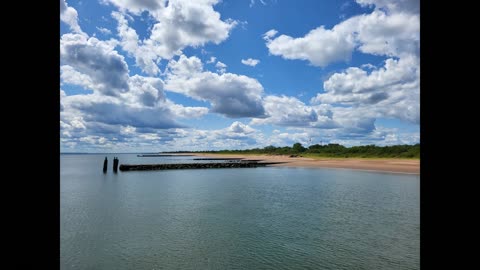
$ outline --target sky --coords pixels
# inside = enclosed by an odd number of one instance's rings
[[[305,145],[336,143],[348,146],[373,144],[377,145],[416,144],[420,139],[420,70],[419,55],[420,39],[419,0],[302,0],[292,1],[270,0],[94,0],[88,1],[60,0],[60,152],[149,152],[263,148],[267,146],[290,146],[297,142]]]

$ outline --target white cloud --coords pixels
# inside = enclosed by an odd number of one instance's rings
[[[128,11],[136,15],[140,15],[144,11],[154,12],[164,7],[166,2],[165,0],[100,0],[100,2],[106,4],[110,3],[116,6],[123,12]]]
[[[127,125],[137,127],[149,127],[161,129],[182,126],[173,120],[173,115],[171,111],[164,107],[145,107],[135,103],[125,104],[123,99],[114,98],[114,97],[101,96],[97,94],[92,94],[88,95],[83,95],[67,96],[64,100],[66,114],[70,113],[80,115],[82,115],[86,122],[97,122],[112,125]]]
[[[146,77],[135,75],[129,78],[129,84],[131,91],[123,95],[122,98],[126,102],[132,104],[139,104],[146,107],[152,107],[156,106],[160,102],[165,102],[166,97],[163,91],[164,84],[162,80],[158,78]]]
[[[389,0],[355,0],[359,5],[364,6],[375,6],[376,9],[386,9],[390,11],[397,12],[411,12],[418,13],[419,11],[419,0],[393,0],[395,1]]]
[[[86,95],[79,95],[67,96],[62,99],[64,110],[61,115],[62,121],[71,125],[72,116],[81,116],[84,122],[91,125],[95,123],[117,126],[129,126],[137,128],[142,128],[165,129],[184,126],[175,120],[183,117],[196,118],[203,116],[208,112],[208,108],[196,107],[186,107],[176,104],[164,98],[163,93],[160,89],[154,88],[160,86],[157,81],[157,78],[142,78],[138,77],[132,79],[131,86],[132,90],[117,97],[107,96],[95,93]],[[102,128],[103,131],[105,126],[95,124],[90,128]],[[90,130],[92,133],[96,130]]]
[[[62,67],[62,79],[68,83],[75,83],[94,90],[93,94],[68,96],[61,89],[61,118],[64,129],[62,134],[71,138],[74,134],[81,135],[99,135],[122,132],[121,126],[139,129],[166,129],[184,126],[176,121],[182,118],[192,119],[201,117],[207,113],[209,109],[202,107],[187,107],[174,103],[167,99],[163,90],[164,84],[162,80],[158,78],[135,75],[127,78],[126,83],[129,91],[121,92],[111,95],[107,92],[98,90],[98,85],[105,85],[101,80],[94,81],[92,77],[75,70],[70,66],[66,65]],[[88,129],[88,134],[78,132],[78,120]]]
[[[230,127],[226,128],[228,132],[238,134],[238,133],[245,134],[249,134],[255,132],[255,129],[254,129],[249,126],[237,121],[236,121],[232,123]]]
[[[254,67],[261,62],[259,61],[261,60],[249,58],[245,60],[243,59],[241,59],[241,62],[242,64]]]
[[[64,111],[63,99],[66,95],[65,91],[61,89],[60,90],[60,112]]]
[[[394,56],[401,57],[407,54],[418,54],[419,48],[419,41],[420,23],[419,14],[411,13],[392,13],[388,14],[380,10],[376,10],[371,14],[353,18],[350,20],[355,21],[353,30],[357,32],[356,38],[359,45],[358,50],[364,53],[377,55]]]
[[[68,6],[68,5],[65,0],[60,0],[60,18],[61,20],[69,25],[72,31],[73,31],[80,34],[84,34],[80,27],[78,23],[78,15],[77,11],[73,8]]]
[[[279,126],[292,127],[306,127],[328,129],[337,128],[340,126],[332,119],[333,115],[329,105],[324,104],[315,106],[308,106],[301,101],[294,97],[289,97],[284,95],[280,96],[274,96],[270,95],[265,97],[263,100],[263,104],[268,117],[264,118],[254,118],[251,122],[252,125],[260,125],[271,124]]]
[[[376,117],[375,113],[365,108],[354,110],[350,108],[336,107],[331,108],[333,114],[333,118],[338,124],[338,128],[331,132],[335,134],[335,137],[339,137],[344,136],[348,138],[352,138],[360,136],[364,136],[371,133],[375,129],[375,125]]]
[[[265,33],[264,32],[263,39],[267,41],[271,40],[271,38],[273,38],[278,32],[277,30],[273,29],[270,30]]]
[[[266,140],[263,134],[245,124],[238,122],[233,122],[231,125],[225,128],[213,130],[207,130],[187,128],[174,128],[163,130],[150,130],[142,131],[142,129],[126,125],[118,127],[114,133],[81,134],[75,137],[69,137],[63,136],[61,140],[61,146],[63,150],[71,149],[77,147],[93,152],[102,151],[106,149],[112,149],[115,151],[121,151],[124,149],[128,151],[152,151],[199,150],[226,149],[244,149],[261,146]],[[104,140],[104,145],[97,145],[99,139]],[[107,126],[103,129],[109,129]]]
[[[255,4],[255,0],[250,0],[249,8],[250,6],[250,8],[254,6]],[[266,6],[268,4],[264,1],[266,0],[258,0],[260,1],[262,5]]]
[[[217,72],[221,73],[222,74],[226,72],[226,69],[227,65],[222,62],[218,61],[215,66],[217,68]]]
[[[146,42],[154,45],[156,49],[165,51],[167,58],[187,46],[201,46],[208,42],[212,42],[218,44],[228,38],[229,32],[237,23],[231,20],[223,21],[220,18],[220,14],[213,9],[213,5],[219,1],[206,0],[202,1],[177,1],[169,1],[168,7],[164,9],[158,18],[159,22],[154,25],[150,39]]]
[[[369,63],[365,63],[367,64],[363,64],[362,63],[361,68],[366,69],[376,69],[376,66],[373,65]]]
[[[286,59],[294,59],[307,60],[314,65],[323,67],[333,62],[341,60],[348,61],[355,46],[353,33],[348,33],[346,27],[342,25],[335,26],[332,30],[325,29],[324,25],[312,30],[303,37],[295,38],[285,35],[281,35],[272,40],[266,38],[268,44],[266,44],[270,54],[280,56]]]
[[[309,126],[309,123],[317,121],[318,117],[316,113],[313,109],[294,97],[280,96],[266,96],[263,101],[263,104],[266,112],[269,117],[262,119],[253,119],[251,123],[255,125],[262,124],[273,124],[281,126]]]
[[[120,129],[120,134],[122,135],[126,135],[135,134],[136,130],[136,128],[131,126],[127,126],[129,125],[125,126],[122,126]]]
[[[215,62],[216,61],[216,57],[212,56],[211,56],[209,60],[208,59],[207,64],[210,64]]]
[[[172,101],[166,99],[166,103],[170,109],[178,118],[193,119],[200,118],[207,114],[209,110],[207,108],[203,107],[186,107],[182,105],[173,103]]]
[[[362,52],[370,54],[401,57],[407,54],[417,54],[419,49],[419,13],[397,12],[393,12],[376,9],[372,13],[352,17],[336,25],[331,29],[325,29],[324,25],[312,30],[304,36],[296,38],[285,35],[281,35],[273,39],[271,38],[277,34],[276,30],[271,30],[263,36],[266,41],[266,45],[272,55],[280,56],[286,59],[292,59],[307,60],[314,66],[324,67],[331,63],[341,61],[348,61],[351,57],[352,52],[356,48]]]
[[[146,73],[150,75],[157,75],[160,71],[155,61],[159,57],[157,53],[152,49],[142,43],[139,39],[138,35],[134,29],[128,26],[128,22],[122,14],[118,12],[112,12],[112,17],[116,19],[118,23],[117,30],[119,35],[121,39],[120,43],[123,49],[129,53],[129,55],[134,56],[136,61],[136,65],[142,69]]]
[[[84,142],[86,142],[90,144],[103,144],[105,143],[105,139],[104,137],[94,136],[88,135],[90,136],[83,137],[79,139],[79,141]]]
[[[109,148],[112,151],[132,151],[133,148],[137,151],[154,151],[191,150],[234,149],[244,149],[261,146],[266,141],[263,134],[240,122],[234,122],[229,127],[215,130],[210,130],[174,128],[163,130],[151,130],[141,133],[141,129],[129,126],[121,126],[113,132],[88,134],[89,133],[77,133],[77,136],[68,136],[62,135],[61,140],[61,149],[64,151],[74,151],[76,147],[86,151],[93,152],[104,151]],[[105,130],[111,129],[112,126],[107,127],[103,126]],[[64,127],[67,125],[61,123]]]
[[[376,5],[373,13],[351,17],[327,30],[322,25],[299,37],[278,36],[278,30],[272,29],[263,35],[270,53],[289,59],[303,59],[317,66],[324,66],[337,61],[348,61],[354,51],[387,57],[385,63],[377,67],[369,63],[331,74],[324,82],[324,92],[314,97],[309,105],[292,96],[264,96],[264,89],[256,79],[226,72],[227,66],[213,56],[205,62],[216,66],[217,73],[205,70],[200,59],[183,55],[182,50],[188,47],[199,47],[209,43],[218,44],[227,39],[233,29],[239,22],[222,18],[214,8],[218,0],[185,1],[181,0],[162,1],[146,0],[100,0],[119,7],[112,15],[116,20],[119,39],[101,40],[88,36],[81,30],[77,11],[60,0],[60,19],[69,25],[73,33],[63,35],[60,40],[61,66],[61,85],[65,90],[66,84],[78,85],[94,92],[83,95],[69,95],[60,88],[60,128],[62,149],[77,149],[97,151],[131,151],[233,149],[264,147],[271,144],[282,146],[300,142],[305,145],[321,141],[348,145],[369,144],[387,145],[419,142],[419,132],[405,132],[399,129],[385,128],[375,124],[377,118],[396,118],[418,125],[419,119],[419,19],[418,0],[356,0],[361,5]],[[215,130],[205,130],[183,127],[182,120],[202,117],[210,111],[232,118],[252,117],[248,125],[236,120],[227,127]],[[145,10],[154,22],[145,39],[141,39],[133,27],[131,14],[140,15]],[[203,107],[187,107],[169,100],[166,89],[212,104],[210,109]],[[135,60],[135,64],[151,76],[129,75],[128,66],[123,56],[114,48],[119,45]],[[262,124],[280,126],[269,136],[251,126]],[[249,58],[241,60],[242,64],[256,66],[261,60]],[[163,73],[158,66],[162,59],[170,60]],[[108,28],[96,27],[97,31],[107,35],[112,34]],[[153,75],[160,75],[164,80]]]
[[[308,146],[309,143],[312,136],[312,134],[306,130],[302,132],[287,132],[275,133],[270,136],[269,141],[271,145],[278,146],[290,146],[294,144],[295,143],[301,143],[304,147]]]
[[[377,5],[372,13],[355,16],[341,22],[329,30],[321,26],[309,32],[303,37],[295,38],[285,35],[281,35],[272,39],[277,34],[274,30],[265,35],[266,44],[271,54],[279,55],[287,59],[299,59],[306,60],[314,65],[323,67],[333,62],[349,60],[354,49],[364,53],[388,57],[383,67],[376,67],[370,64],[365,64],[360,67],[350,67],[343,71],[332,74],[324,83],[324,93],[320,93],[310,101],[315,104],[340,104],[344,106],[351,106],[344,109],[338,108],[332,108],[334,123],[346,128],[350,127],[356,130],[364,133],[373,129],[374,120],[380,117],[400,119],[415,124],[419,124],[419,24],[418,1],[403,0],[399,1],[373,0],[357,0],[360,5]],[[362,124],[358,118],[356,124],[346,119],[356,114],[361,115],[366,119]],[[357,123],[361,128],[356,129]]]
[[[323,83],[326,93],[317,94],[312,100],[313,103],[334,103],[345,104],[353,106],[351,110],[357,110],[362,107],[368,107],[371,112],[374,112],[376,117],[391,117],[400,119],[414,123],[419,123],[419,79],[420,74],[419,67],[419,60],[416,56],[410,55],[397,60],[389,58],[385,62],[384,67],[378,68],[370,72],[367,70],[355,67],[351,67],[341,73],[336,73]]]
[[[347,146],[366,145],[374,144],[381,146],[393,145],[410,144],[415,144],[420,142],[420,137],[418,132],[404,132],[396,128],[385,128],[381,126],[375,126],[375,129],[370,132],[370,133],[357,136],[348,136],[348,134],[343,135],[329,135],[324,137],[324,143],[336,143]]]
[[[203,71],[203,66],[200,59],[194,56],[188,58],[182,54],[177,61],[171,60],[167,66],[166,87],[167,90],[183,94],[198,100],[209,101],[212,105],[211,111],[230,117],[259,117],[264,116],[264,109],[262,105],[261,98],[263,91],[262,85],[255,79],[246,76],[229,73],[219,74],[207,71]]]
[[[118,22],[118,27],[117,29],[122,41],[122,46],[126,51],[135,56],[137,65],[145,72],[150,75],[154,75],[159,72],[158,68],[154,63],[162,59],[171,59],[173,56],[182,54],[182,50],[189,46],[195,47],[202,46],[209,42],[217,44],[227,39],[231,30],[236,26],[238,22],[228,19],[224,21],[220,19],[220,14],[213,9],[213,5],[217,4],[219,0],[186,1],[184,0],[171,0],[166,7],[164,2],[157,8],[149,8],[149,1],[145,1],[148,5],[139,6],[137,1],[111,1],[125,11],[127,10],[134,13],[142,9],[147,10],[156,21],[151,30],[150,37],[144,40],[140,40],[134,29],[129,26],[124,14],[117,12],[113,12],[112,15]]]
[[[97,25],[96,29],[103,34],[107,35],[111,35],[112,33],[109,29],[101,27],[98,27]]]
[[[307,147],[314,144],[323,144],[336,143],[347,146],[364,145],[372,144],[379,145],[414,144],[419,142],[420,137],[417,131],[403,131],[397,128],[387,128],[380,126],[374,124],[371,119],[367,120],[362,119],[353,115],[354,119],[349,122],[353,125],[348,128],[326,129],[298,128],[289,128],[285,131],[278,131],[274,132],[263,140],[256,140],[261,143],[262,147],[269,145],[280,146],[291,145],[299,141],[303,146]]]
[[[123,56],[113,49],[117,43],[106,41],[101,41],[93,37],[89,38],[81,34],[65,34],[61,37],[60,44],[60,56],[61,63],[70,67],[63,67],[64,71],[68,70],[72,73],[76,71],[87,76],[85,83],[95,91],[99,91],[105,94],[114,96],[129,90],[128,83],[128,67]]]
[[[394,85],[403,85],[417,79],[419,64],[417,57],[406,57],[398,60],[390,58],[385,61],[385,66],[369,73],[366,70],[355,67],[348,68],[345,72],[333,74],[328,80],[324,82],[324,88],[327,92],[352,96],[351,94],[361,94],[384,90]]]
[[[229,127],[215,130],[203,130],[195,129],[183,130],[177,129],[178,133],[182,132],[184,135],[178,136],[171,141],[169,147],[176,149],[208,150],[215,149],[219,150],[222,149],[245,149],[259,146],[264,140],[263,134],[247,125],[237,121],[234,121]]]
[[[88,90],[95,89],[96,85],[91,78],[91,77],[85,74],[81,73],[76,70],[72,66],[66,65],[62,65],[60,68],[61,72],[61,76],[62,82],[75,85],[81,86],[85,89],[90,89]]]

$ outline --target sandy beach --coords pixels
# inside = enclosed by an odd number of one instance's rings
[[[216,154],[192,153],[192,155],[205,157],[218,158],[242,158],[247,159],[260,160],[263,162],[283,162],[281,163],[270,166],[295,167],[308,167],[313,168],[317,167],[351,169],[359,170],[376,171],[399,173],[420,174],[420,160],[387,158],[370,159],[354,158],[320,158],[316,159],[303,157],[290,157],[286,155],[258,155]]]

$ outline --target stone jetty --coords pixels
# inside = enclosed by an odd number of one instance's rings
[[[136,156],[139,157],[174,157],[178,156],[183,157],[188,156],[192,156],[194,155],[182,154],[140,154]]]
[[[225,163],[227,162],[219,163],[215,163],[178,163],[156,164],[121,164],[119,168],[120,171],[159,170],[185,169],[201,169],[224,168],[247,168],[264,167],[270,165],[282,163],[283,162],[245,162]]]
[[[193,160],[241,160],[244,158],[193,158]]]

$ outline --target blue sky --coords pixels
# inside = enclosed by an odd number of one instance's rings
[[[272,0],[201,0],[197,1],[175,0],[168,1],[148,0],[109,0],[87,1],[60,0],[61,141],[61,152],[117,152],[234,149],[290,145],[298,141],[306,146],[317,143],[340,143],[348,146],[371,144],[382,145],[419,143],[419,0],[284,1]]]

